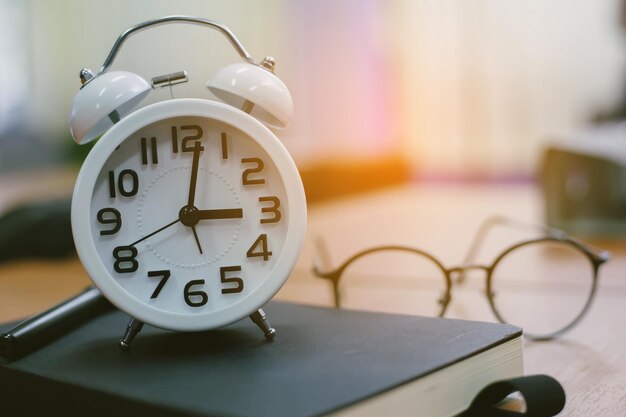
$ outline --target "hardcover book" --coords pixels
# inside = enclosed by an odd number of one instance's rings
[[[513,326],[478,322],[320,308],[280,302],[270,302],[264,309],[277,332],[275,341],[267,342],[257,327],[247,319],[220,329],[198,333],[176,333],[145,326],[129,352],[120,351],[117,344],[128,322],[128,316],[118,311],[110,312],[92,320],[45,347],[15,362],[0,362],[0,395],[4,415],[25,415],[188,416],[239,417],[382,416],[453,416],[464,410],[479,391],[493,381],[523,375],[521,330]],[[10,326],[5,324],[0,331],[6,331]]]

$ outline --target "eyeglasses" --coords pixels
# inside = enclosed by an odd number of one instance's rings
[[[314,274],[332,282],[335,308],[345,306],[347,298],[371,305],[393,302],[399,304],[409,303],[417,308],[418,314],[443,316],[452,298],[452,282],[463,283],[468,272],[481,269],[485,274],[485,293],[492,311],[498,321],[522,327],[526,337],[536,340],[548,340],[563,334],[579,322],[588,310],[597,289],[599,267],[610,259],[610,253],[570,237],[563,231],[543,226],[529,225],[502,217],[492,217],[482,224],[472,242],[463,265],[446,268],[437,258],[422,250],[404,246],[377,246],[356,253],[335,269],[328,268],[328,255],[323,240],[316,240],[317,257]],[[542,233],[541,237],[522,241],[501,252],[489,266],[473,263],[489,232],[496,224],[526,229],[532,227]],[[350,298],[345,295],[349,281],[352,285]]]

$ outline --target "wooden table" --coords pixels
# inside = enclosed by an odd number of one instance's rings
[[[417,185],[396,188],[312,207],[309,212],[309,228],[303,251],[292,277],[278,294],[277,299],[320,305],[331,305],[332,296],[328,283],[313,276],[311,272],[314,237],[321,236],[326,241],[330,254],[330,262],[336,265],[358,250],[380,244],[402,244],[425,249],[437,256],[447,267],[461,263],[476,231],[483,220],[493,214],[503,214],[517,219],[538,223],[542,217],[542,202],[538,190],[530,185],[465,186],[435,185],[421,186]],[[544,373],[554,376],[564,385],[567,395],[566,416],[622,416],[626,415],[626,283],[626,242],[593,242],[612,252],[612,260],[602,268],[598,294],[589,313],[577,327],[554,342],[525,342],[525,369],[527,374]],[[39,311],[77,292],[90,283],[76,258],[57,262],[24,261],[0,266],[0,321],[17,319]],[[464,285],[453,287],[453,300],[445,316],[474,320],[495,321],[484,295],[484,277],[474,273]],[[486,264],[508,244],[528,235],[502,230],[489,239],[477,260]],[[404,312],[410,312],[410,305],[375,296],[377,286],[365,281],[362,290],[372,294],[368,309]]]

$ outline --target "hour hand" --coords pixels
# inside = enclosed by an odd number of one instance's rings
[[[198,210],[198,218],[201,220],[228,219],[234,219],[243,218],[243,210],[240,208],[235,208],[233,209],[216,209],[202,210]]]

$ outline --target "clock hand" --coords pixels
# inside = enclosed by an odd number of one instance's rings
[[[149,234],[146,236],[128,245],[130,247],[134,246],[148,238],[162,231],[179,222],[181,220],[179,219],[176,220]]]
[[[191,226],[192,228],[193,233],[199,250],[202,255],[203,253],[200,242],[198,236],[195,226]]]
[[[191,172],[189,191],[188,201],[188,205],[181,210],[181,214],[183,210],[192,212],[196,210],[194,205],[198,170],[199,162],[200,146],[201,146],[200,142],[195,142]],[[183,224],[191,227],[199,250],[202,255],[203,252],[201,246],[194,223],[190,223],[184,220]],[[179,214],[179,219],[185,215]]]
[[[200,142],[195,142],[191,172],[190,186],[189,189],[188,205],[190,208],[194,206],[196,187],[196,183],[198,171],[200,148],[201,145]]]
[[[198,210],[198,219],[202,220],[225,219],[230,219],[243,218],[243,211],[240,207],[235,209],[218,209],[202,210]]]

